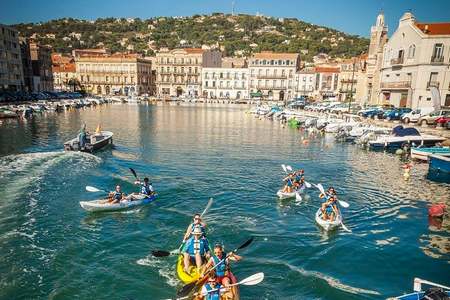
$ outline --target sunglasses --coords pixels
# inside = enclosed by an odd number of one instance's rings
[[[201,218],[197,217],[195,218],[193,219],[195,220],[201,220]]]

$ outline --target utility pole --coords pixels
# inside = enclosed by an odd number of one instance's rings
[[[231,2],[232,8],[232,16],[234,16],[234,12],[235,2],[234,0]]]
[[[355,64],[355,60],[353,57],[352,72],[351,87],[350,92],[350,96],[349,103],[348,112],[349,114],[351,109],[351,105],[353,94],[353,86],[354,82],[355,68],[356,62]]]

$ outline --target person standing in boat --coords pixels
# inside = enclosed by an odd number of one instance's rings
[[[143,183],[139,180],[135,181],[135,184],[139,184],[141,185],[140,194],[143,194],[149,196],[153,195],[155,193],[153,188],[152,183],[149,182],[149,178],[145,177]]]
[[[83,123],[83,125],[81,127],[78,138],[79,138],[79,143],[80,149],[84,149],[87,142],[87,136],[86,127],[86,123]]]
[[[192,233],[193,237],[187,240],[183,254],[184,258],[184,271],[189,274],[189,268],[192,263],[195,263],[196,267],[200,270],[203,264],[203,259],[209,255],[209,247],[207,239],[203,237],[203,232],[200,226],[196,226]]]
[[[333,187],[329,187],[329,188],[325,194],[322,193],[318,196],[321,198],[325,198],[325,202],[322,204],[321,208],[322,214],[322,218],[323,220],[327,220],[334,221],[339,212],[338,210],[337,203],[336,191]]]
[[[242,257],[232,252],[227,255],[224,253],[222,244],[216,243],[214,247],[214,251],[204,269],[207,270],[215,266],[216,266],[215,271],[216,279],[217,283],[227,288],[228,288],[230,284],[238,282],[234,276],[231,271],[230,265],[230,261],[241,261]]]

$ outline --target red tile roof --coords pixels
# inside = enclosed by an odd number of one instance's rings
[[[340,71],[339,67],[315,67],[315,72],[318,73],[339,73]]]
[[[450,35],[450,23],[448,22],[446,23],[415,23],[415,26],[419,29],[424,33],[430,35]]]

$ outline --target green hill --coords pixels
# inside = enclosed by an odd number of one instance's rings
[[[163,47],[175,48],[180,47],[200,47],[205,44],[218,46],[229,55],[247,55],[252,52],[258,52],[264,50],[271,50],[277,52],[296,52],[301,53],[302,60],[311,61],[313,56],[319,53],[326,53],[334,57],[351,57],[367,50],[369,43],[368,39],[348,34],[329,28],[315,25],[291,18],[277,19],[277,18],[246,15],[238,15],[234,16],[217,13],[210,15],[195,15],[191,17],[161,17],[143,20],[138,18],[131,19],[119,18],[101,18],[94,21],[81,20],[69,18],[54,20],[42,23],[17,24],[12,26],[19,30],[21,36],[28,37],[32,36],[42,43],[51,45],[56,52],[69,53],[72,49],[105,47],[111,49],[113,52],[131,50],[149,55],[153,54],[154,50]]]

